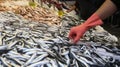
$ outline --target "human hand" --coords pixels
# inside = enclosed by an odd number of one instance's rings
[[[94,14],[89,18],[82,24],[78,26],[74,27],[72,27],[69,34],[69,38],[73,40],[74,43],[77,43],[79,40],[87,30],[98,25],[99,25],[103,24],[102,20],[100,18],[97,14]]]
[[[76,26],[71,28],[70,32],[69,33],[69,37],[72,41],[73,39],[73,43],[76,43],[80,40],[81,36],[82,38],[84,34],[87,30],[87,27],[82,24],[83,25]]]

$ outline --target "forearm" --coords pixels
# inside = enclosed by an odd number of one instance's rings
[[[114,13],[116,12],[117,8],[114,3],[110,0],[106,0],[103,4],[95,13],[96,14],[103,20],[110,16]]]

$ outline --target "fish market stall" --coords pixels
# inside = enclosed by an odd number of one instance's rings
[[[21,7],[17,7],[17,9],[22,11],[16,11],[16,8],[14,8],[14,12],[12,7],[11,10],[7,11],[5,10],[8,8],[4,7],[6,9],[1,11],[0,14],[0,67],[119,67],[120,65],[120,48],[119,46],[117,37],[116,37],[103,29],[102,27],[98,26],[87,31],[82,39],[76,44],[71,44],[68,38],[68,33],[71,27],[82,23],[83,21],[84,20],[79,20],[67,14],[62,17],[58,17],[57,15],[52,13],[51,10],[49,10],[45,8],[39,7],[35,8],[29,7],[25,7],[19,6]],[[29,16],[25,13],[35,14]],[[38,15],[37,20],[35,16],[38,12]],[[30,12],[26,11],[29,10]]]

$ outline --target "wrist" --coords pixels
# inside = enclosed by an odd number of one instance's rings
[[[84,24],[85,25],[89,27],[90,26],[91,27],[92,26],[93,27],[98,25],[102,25],[103,23],[103,22],[100,17],[96,14],[95,13],[87,19]]]
[[[79,25],[78,29],[79,28],[80,29],[81,28],[85,30],[89,30],[91,27],[83,23],[84,24]]]

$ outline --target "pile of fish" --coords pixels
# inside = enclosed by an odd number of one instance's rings
[[[60,23],[60,20],[59,22],[60,18],[56,15],[55,15],[53,11],[47,10],[49,9],[44,8],[40,7],[42,8],[38,7],[33,8],[29,6],[26,7],[18,7],[15,12],[15,13],[20,14],[24,17],[24,18],[29,19],[36,21],[43,22],[41,23],[46,23],[50,25],[56,24],[56,25]]]
[[[37,21],[38,22],[39,21],[41,23],[46,23],[50,25],[58,25],[60,22],[60,17],[54,13],[56,12],[43,7],[41,7],[37,6],[39,7],[33,7],[29,6],[27,1],[25,1],[26,3],[25,4],[27,5],[22,4],[24,5],[16,5],[17,3],[17,1],[9,1],[11,2],[6,3],[8,2],[2,3],[0,5],[0,11],[11,11],[17,14],[18,14],[22,15],[25,19]],[[23,0],[22,2],[24,2]]]
[[[24,19],[21,15],[18,15],[11,12],[1,12],[0,15],[0,67],[119,67],[120,65],[120,51],[119,46],[116,41],[114,39],[110,39],[112,40],[112,43],[104,39],[105,36],[109,37],[109,33],[108,32],[99,34],[98,32],[98,35],[94,29],[89,30],[85,35],[85,38],[84,38],[76,44],[71,44],[67,36],[70,29],[70,27],[80,24],[83,21],[79,21],[70,16],[64,16],[61,20],[61,21],[60,25],[55,25],[51,26],[46,24]],[[104,38],[100,40],[97,39],[96,41],[96,38]],[[114,46],[114,44],[118,45],[118,46]],[[91,33],[94,32],[94,34]],[[101,42],[104,41],[103,43]]]
[[[91,29],[85,33],[84,38],[80,39],[83,40],[88,41],[99,42],[106,45],[110,44],[114,45],[118,45],[115,43],[118,43],[118,38],[116,36],[112,35],[101,27],[102,26],[97,26]],[[67,15],[66,15],[62,18],[59,31],[62,35],[66,35],[64,37],[68,35],[67,31],[68,33],[70,29],[70,28],[77,25],[84,23],[84,20],[78,20],[71,16]]]

